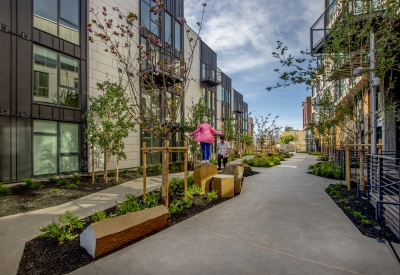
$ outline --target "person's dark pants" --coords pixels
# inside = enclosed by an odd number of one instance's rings
[[[227,157],[223,158],[223,155],[218,154],[218,169],[221,170],[221,159],[223,160],[224,168],[226,167],[227,161]]]

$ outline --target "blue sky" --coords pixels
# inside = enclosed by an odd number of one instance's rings
[[[298,85],[280,89],[276,89],[269,92],[264,88],[277,84],[279,75],[273,69],[280,67],[279,61],[273,58],[271,53],[276,50],[277,40],[283,41],[289,48],[290,52],[299,57],[299,51],[309,49],[310,28],[323,12],[323,0],[201,0],[185,0],[185,17],[189,25],[196,31],[196,22],[200,20],[203,1],[207,3],[205,17],[201,34],[202,40],[212,48],[218,54],[218,65],[232,80],[233,88],[244,95],[244,99],[249,105],[249,111],[255,110],[255,116],[266,115],[271,112],[273,116],[279,115],[277,122],[279,126],[285,127],[287,125],[298,129],[302,129],[302,102],[310,93],[305,86]]]

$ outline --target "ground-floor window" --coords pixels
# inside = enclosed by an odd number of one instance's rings
[[[161,145],[161,140],[151,133],[149,132],[142,131],[142,142],[146,142],[146,146],[147,148],[152,147],[160,147]],[[152,165],[161,163],[161,156],[160,152],[153,152],[155,153],[151,153],[146,156],[146,164],[148,165]]]
[[[79,124],[73,123],[61,122],[45,120],[34,120],[34,176],[55,174],[77,172],[80,170],[79,160],[80,156],[79,128]]]

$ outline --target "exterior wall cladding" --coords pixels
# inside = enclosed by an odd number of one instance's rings
[[[87,172],[90,166],[90,157],[84,135],[85,122],[80,118],[88,107],[87,95],[94,96],[100,95],[96,85],[106,80],[118,81],[118,67],[112,56],[104,51],[104,47],[99,43],[87,43],[87,34],[85,23],[92,19],[88,9],[93,7],[95,12],[107,7],[109,16],[116,22],[120,21],[118,12],[111,9],[116,5],[124,15],[130,12],[140,15],[141,2],[150,0],[72,0],[68,7],[63,6],[60,0],[0,0],[0,15],[2,51],[0,51],[0,110],[0,182],[9,182],[18,181],[25,177],[39,177],[55,174],[79,172]],[[213,117],[213,125],[220,129],[223,108],[231,115],[233,111],[232,92],[232,80],[217,68],[217,55],[199,37],[199,42],[194,50],[194,57],[190,77],[191,81],[186,96],[184,110],[203,96]],[[140,165],[141,132],[139,128],[125,140],[126,160],[120,162],[120,169],[135,167]],[[174,18],[183,17],[183,0],[166,0],[167,12]],[[39,2],[53,5],[55,12],[48,16],[41,11]],[[181,37],[186,59],[190,50],[187,37],[182,26]],[[101,171],[103,164],[102,153],[96,152],[95,171]],[[115,169],[116,159],[110,159],[109,169]],[[202,76],[202,63],[207,65],[206,75]],[[68,12],[62,9],[76,8],[76,12]],[[195,32],[191,31],[188,36],[197,39]],[[221,87],[224,87],[224,98],[221,98]],[[140,39],[139,30],[134,36]],[[70,96],[66,101],[64,92]],[[243,108],[248,109],[247,104],[243,103]]]

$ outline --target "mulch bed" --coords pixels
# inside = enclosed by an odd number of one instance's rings
[[[17,275],[33,275],[64,274],[69,273],[119,250],[124,248],[160,232],[174,225],[198,214],[206,210],[230,199],[231,198],[219,198],[212,201],[208,201],[202,196],[193,196],[193,204],[191,208],[185,209],[181,212],[176,213],[168,219],[168,226],[160,230],[137,239],[109,253],[94,259],[89,255],[85,249],[81,247],[79,237],[74,240],[65,243],[61,245],[54,239],[38,237],[26,243],[22,258],[21,259]],[[87,217],[82,219],[85,223],[85,229],[91,222],[91,217]],[[116,212],[116,207],[105,210],[108,215]],[[250,171],[243,175],[246,177],[254,175],[259,173]],[[77,234],[82,233],[84,229],[73,232]],[[169,198],[172,202],[173,196]],[[240,195],[235,193],[235,196]]]
[[[357,197],[357,189],[347,190],[347,185],[343,185],[339,188],[336,188],[340,195],[340,197],[333,197],[327,189],[326,191],[331,198],[345,214],[353,223],[356,227],[363,235],[376,239],[377,235],[373,227],[377,225],[375,218],[375,209],[367,200],[367,195],[366,191],[361,191],[361,203]],[[392,242],[396,243],[400,243],[396,236],[392,234],[391,230],[383,224],[383,230],[378,231],[382,237],[387,236],[385,239],[388,239]],[[363,215],[367,217],[367,219],[371,219],[372,224],[366,224],[366,221],[362,222],[362,219],[354,216],[355,211],[359,212]],[[328,186],[336,187],[336,185],[332,184]],[[347,200],[348,202],[347,204],[342,200]]]
[[[110,177],[107,185],[101,175],[97,177],[95,184],[91,184],[91,176],[81,176],[79,185],[77,183],[77,189],[69,189],[65,187],[60,187],[53,183],[37,181],[43,183],[43,188],[39,190],[34,189],[24,185],[18,185],[10,187],[12,194],[5,196],[0,196],[0,217],[37,210],[62,204],[117,185],[115,178]],[[140,173],[137,177],[134,173],[120,173],[119,183],[123,183],[132,180],[142,176]],[[148,173],[148,176],[159,175],[156,173]]]

